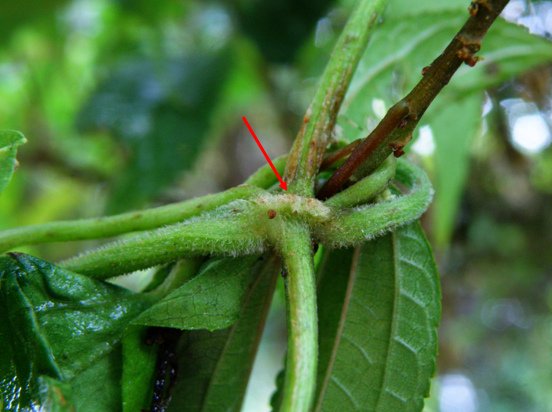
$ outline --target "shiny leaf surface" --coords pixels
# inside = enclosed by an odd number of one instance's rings
[[[26,407],[41,400],[39,377],[44,375],[70,384],[78,410],[88,410],[99,401],[121,403],[105,395],[113,389],[104,383],[96,384],[96,390],[92,384],[98,380],[100,375],[107,379],[115,376],[120,381],[120,342],[126,325],[151,303],[148,299],[110,284],[90,279],[61,269],[45,261],[24,254],[11,254],[0,257],[0,301],[1,307],[0,339],[3,349],[0,353],[0,388],[5,408],[12,410]],[[102,391],[103,395],[95,400],[92,390]],[[120,388],[114,389],[120,398]],[[83,404],[88,406],[83,409],[78,406]],[[119,351],[118,357],[112,354]]]

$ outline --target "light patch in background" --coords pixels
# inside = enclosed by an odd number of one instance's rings
[[[520,18],[523,14],[525,10],[525,0],[511,0],[506,6],[503,11],[501,15],[504,18],[509,21],[515,21]]]
[[[90,36],[98,35],[101,31],[103,29],[101,19],[105,5],[104,1],[76,0],[69,5],[61,17],[62,20],[65,25],[70,31]]]
[[[372,102],[372,109],[376,116],[380,119],[381,119],[385,116],[386,112],[386,107],[385,102],[381,99],[373,99]]]
[[[537,154],[549,146],[552,141],[551,131],[542,113],[534,103],[528,102],[518,98],[513,99],[505,99],[500,103],[506,112],[507,116],[510,133],[510,138],[513,146],[522,153],[528,155]]]
[[[440,412],[476,412],[478,408],[478,404],[477,393],[473,384],[469,378],[462,374],[448,374],[440,377],[439,380],[439,408]]]
[[[419,136],[417,140],[413,144],[411,148],[414,152],[422,156],[430,156],[434,153],[435,149],[435,143],[433,133],[431,128],[429,125],[425,125],[419,128]]]
[[[315,33],[315,37],[314,41],[315,43],[315,47],[320,48],[326,46],[335,36],[332,26],[332,22],[329,17],[325,17],[317,21]]]
[[[548,146],[551,142],[551,135],[547,125],[541,114],[532,114],[519,117],[514,121],[512,129],[512,142],[519,150],[528,154],[535,154],[540,152]]]

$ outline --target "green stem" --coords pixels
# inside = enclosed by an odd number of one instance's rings
[[[335,46],[331,57],[322,76],[320,83],[312,102],[307,111],[301,128],[291,150],[286,168],[286,179],[289,188],[289,192],[305,196],[312,196],[314,192],[314,184],[327,144],[336,122],[338,112],[354,72],[366,46],[371,31],[379,15],[386,4],[387,0],[360,1],[347,23]]]
[[[20,245],[103,238],[115,236],[130,232],[147,230],[173,224],[198,215],[204,212],[209,211],[237,199],[248,198],[263,192],[256,187],[248,185],[242,185],[220,193],[206,196],[147,210],[131,212],[113,216],[78,220],[53,222],[12,229],[0,232],[0,252],[9,250]]]
[[[313,227],[314,236],[317,241],[329,247],[347,247],[356,245],[364,241],[369,240],[397,227],[404,225],[419,218],[426,210],[432,200],[433,190],[427,175],[420,169],[405,161],[398,161],[396,177],[397,181],[406,186],[411,192],[380,203],[355,208],[336,215],[334,219],[330,219],[319,225]]]
[[[387,161],[382,164],[379,168],[370,175],[344,190],[340,192],[324,202],[324,205],[335,208],[344,208],[353,207],[367,202],[373,198],[387,187],[389,182],[395,174],[396,164],[394,157],[389,157]]]
[[[312,252],[312,242],[308,227],[302,224],[288,222],[282,226],[281,241],[279,247],[287,273],[285,280],[286,290],[289,335],[284,388],[281,411],[290,412],[309,412],[315,392],[317,359],[318,353],[316,291]]]
[[[244,255],[264,252],[266,245],[265,234],[252,223],[258,221],[258,210],[251,207],[250,202],[238,200],[195,219],[154,230],[141,233],[125,240],[117,241],[70,259],[60,262],[61,267],[95,278],[103,279],[162,264],[175,261],[183,257],[214,254],[221,255]]]

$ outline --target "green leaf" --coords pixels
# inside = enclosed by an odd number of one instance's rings
[[[334,2],[333,0],[266,0],[262,1],[248,0],[241,0],[236,2],[240,25],[243,30],[257,45],[266,60],[272,63],[289,63],[293,61],[297,52],[308,37],[314,30],[318,21]],[[273,33],[278,33],[277,37]]]
[[[115,345],[112,351],[85,370],[69,382],[71,384],[76,410],[80,412],[117,411],[121,409],[121,386],[122,366],[121,361],[122,357],[121,350],[121,345]]]
[[[10,181],[17,163],[16,158],[17,147],[25,143],[26,141],[25,137],[20,133],[16,131],[0,131],[0,191],[1,193]]]
[[[72,397],[71,388],[68,384],[47,376],[41,376],[38,380],[40,395],[40,404],[46,411],[55,412],[71,412],[75,410],[74,402]]]
[[[174,328],[181,329],[201,329],[214,330],[226,328],[237,320],[240,312],[243,298],[253,278],[258,272],[259,256],[249,256],[247,257],[213,259],[205,264],[198,275],[168,295],[143,313],[134,323],[143,325]]]
[[[272,297],[280,267],[278,260],[274,257],[268,259],[257,272],[247,291],[237,320],[230,328],[211,332],[201,330],[185,332],[180,343],[178,377],[173,392],[172,400],[168,410],[181,412],[196,411],[208,412],[229,411],[240,411],[252,366]]]
[[[439,113],[431,114],[428,120],[431,125],[435,143],[434,161],[435,165],[435,197],[432,206],[432,226],[434,244],[441,247],[446,246],[454,228],[454,224],[463,191],[468,175],[470,150],[472,139],[481,124],[481,117],[483,97],[480,93],[447,105]],[[461,122],[462,127],[450,127],[456,122]]]
[[[469,3],[465,0],[449,0],[445,1],[423,0],[418,0],[414,3],[410,0],[390,0],[387,8],[385,17],[394,18],[409,16],[412,20],[417,18],[412,16],[432,12],[454,11],[463,13],[467,18],[468,14],[467,11]]]
[[[106,379],[115,376],[120,381],[120,342],[125,326],[151,303],[149,298],[125,290],[116,286],[69,272],[32,256],[20,254],[11,254],[0,257],[0,343],[3,349],[0,353],[0,390],[5,408],[11,410],[28,407],[42,400],[39,377],[46,376],[71,384],[73,397],[78,410],[94,410],[93,403],[87,405],[85,401],[96,402],[94,391],[103,392],[98,401],[120,405],[120,388],[115,384],[119,400],[114,401],[110,394],[113,389],[106,384]],[[95,387],[90,385],[99,381]]]
[[[319,269],[318,285],[320,350],[315,411],[413,411],[422,409],[424,396],[428,395],[430,379],[434,372],[437,347],[437,328],[440,316],[440,295],[439,280],[430,248],[418,223],[414,223],[353,249],[328,251]]]

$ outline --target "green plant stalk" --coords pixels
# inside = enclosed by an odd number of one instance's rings
[[[263,252],[266,248],[266,238],[262,232],[258,233],[255,226],[256,210],[252,210],[248,201],[237,201],[195,219],[139,234],[128,239],[115,242],[59,263],[63,268],[98,279],[104,279],[165,263],[173,262],[183,257],[198,256],[213,254],[225,256],[245,255]]]
[[[433,190],[429,179],[423,170],[405,161],[399,160],[397,167],[396,179],[410,190],[408,194],[395,196],[380,203],[358,207],[341,213],[333,218],[319,225],[313,227],[313,235],[316,241],[331,247],[347,247],[357,245],[364,241],[372,239],[398,227],[409,223],[419,218],[427,209],[433,197]]]
[[[192,199],[185,201],[142,211],[130,212],[112,216],[69,221],[61,221],[16,228],[0,232],[0,253],[21,245],[103,238],[115,236],[131,232],[152,229],[176,223],[185,220],[216,208],[237,199],[249,198],[262,192],[259,188],[249,185],[241,185],[223,192]]]
[[[348,21],[334,48],[333,52],[320,81],[317,91],[303,119],[303,123],[289,155],[286,167],[285,179],[288,184],[289,192],[305,196],[313,196],[315,179],[321,164],[331,134],[335,126],[338,112],[355,70],[367,44],[370,32],[373,28],[378,17],[385,7],[387,0],[365,0],[359,2]]]
[[[370,175],[362,179],[358,182],[330,198],[324,202],[324,205],[335,208],[342,208],[353,207],[365,203],[370,200],[385,189],[388,185],[390,180],[394,177],[396,169],[396,163],[395,158],[389,157],[379,168]]]
[[[316,296],[315,276],[312,253],[312,243],[308,226],[298,223],[286,222],[282,227],[280,235],[281,242],[278,247],[283,259],[287,274],[285,278],[289,336],[283,397],[280,411],[287,412],[309,412],[313,400],[315,391],[318,350],[318,338]]]

